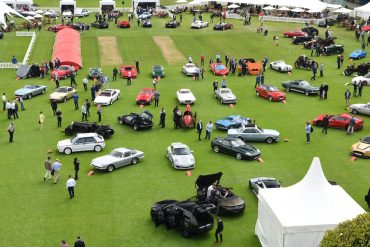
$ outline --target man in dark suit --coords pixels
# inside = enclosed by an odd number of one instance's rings
[[[79,237],[78,235],[77,240],[74,244],[74,247],[85,247],[85,245],[84,241],[80,239],[80,235]]]
[[[327,129],[329,125],[329,117],[327,114],[323,119],[322,125],[323,125],[322,133],[328,134],[327,133]]]
[[[215,233],[215,237],[216,239],[215,243],[218,243],[219,239],[218,241],[218,236],[220,236],[220,241],[222,244],[223,240],[222,234],[223,228],[223,223],[220,217],[217,217],[217,228]]]
[[[201,135],[203,127],[202,122],[200,119],[199,122],[197,124],[196,129],[197,127],[198,136],[198,140],[201,140]]]

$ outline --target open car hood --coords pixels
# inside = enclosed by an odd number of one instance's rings
[[[199,189],[202,188],[206,188],[210,186],[212,184],[216,182],[216,184],[220,184],[219,183],[223,173],[221,172],[218,173],[205,175],[199,175],[195,183],[197,188]]]

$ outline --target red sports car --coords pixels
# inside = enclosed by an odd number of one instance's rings
[[[307,36],[307,33],[303,32],[299,30],[295,31],[293,31],[283,32],[284,37],[288,37],[301,36]]]
[[[284,93],[280,91],[274,86],[264,84],[262,85],[257,87],[256,90],[256,95],[267,99],[270,101],[281,101],[286,99],[286,97]]]
[[[144,105],[149,104],[153,101],[154,97],[154,89],[148,88],[143,88],[137,96],[136,99],[137,104]]]
[[[64,65],[59,66],[56,70],[55,68],[51,73],[51,79],[55,79],[55,75],[58,74],[60,80],[61,79],[66,79],[69,75],[70,77],[71,69],[70,71],[70,66]]]
[[[229,71],[229,70],[226,66],[221,63],[211,63],[210,66],[211,70],[213,71],[214,75],[218,75],[220,76],[224,75],[228,75]]]
[[[122,20],[118,21],[118,24],[117,24],[119,28],[130,28],[130,22],[126,20]]]
[[[73,26],[67,25],[58,24],[58,25],[51,26],[47,28],[47,31],[50,31],[57,32],[65,28],[70,28]]]
[[[137,72],[134,66],[128,65],[121,65],[120,67],[120,71],[121,77],[126,79],[128,77],[128,73],[131,72],[131,78],[134,79],[137,77]]]
[[[335,115],[328,115],[329,117],[329,126],[327,127],[334,128],[345,129],[345,131],[348,127],[351,116],[350,114],[344,113],[343,114]],[[358,117],[354,117],[355,119],[355,123],[354,130],[361,130],[363,127],[364,121],[363,119]],[[323,114],[317,117],[312,121],[313,125],[320,126],[322,126],[323,122],[323,118],[328,114]]]

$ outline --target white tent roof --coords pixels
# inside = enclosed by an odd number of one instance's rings
[[[0,22],[6,29],[7,25],[5,19],[5,14],[9,15],[14,14],[20,17],[25,18],[16,11],[4,3],[5,2],[0,1]]]
[[[355,16],[360,17],[366,19],[370,16],[370,1],[369,3],[360,7],[354,8],[355,14]]]

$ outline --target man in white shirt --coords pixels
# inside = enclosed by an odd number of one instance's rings
[[[71,176],[70,174],[68,177],[68,179],[66,183],[66,187],[68,191],[70,198],[70,199],[74,198],[74,188],[76,184],[76,182]]]
[[[82,113],[82,121],[88,121],[87,118],[87,111],[86,106],[87,105],[83,104],[81,109]]]
[[[210,122],[206,125],[206,134],[205,138],[206,140],[210,140],[210,136],[213,129],[213,126],[212,121],[208,121]]]
[[[60,174],[60,170],[62,165],[59,161],[59,159],[56,159],[54,163],[52,165],[52,171],[54,171],[55,178],[54,179],[54,184],[56,184],[59,180]]]
[[[3,107],[3,111],[5,111],[6,107],[7,99],[5,93],[3,93],[2,97]]]
[[[6,107],[8,119],[11,119],[12,113],[12,105],[9,100],[6,102]]]

